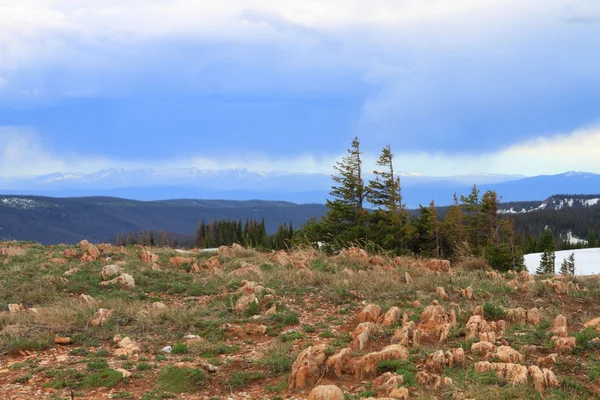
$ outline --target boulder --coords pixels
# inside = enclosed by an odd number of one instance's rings
[[[96,327],[101,326],[109,320],[112,315],[113,311],[111,310],[100,308],[94,315],[92,320],[90,323],[91,325]]]
[[[132,375],[132,373],[124,369],[120,368],[114,370],[122,374],[123,379],[127,379],[131,377]]]
[[[416,378],[418,384],[430,390],[437,390],[443,387],[447,386],[451,386],[453,383],[452,379],[447,377],[443,377],[439,375],[425,372],[421,371],[417,373]]]
[[[116,276],[122,273],[121,269],[119,266],[115,265],[107,265],[103,267],[101,272],[100,275],[101,276],[103,280],[107,280],[111,277]]]
[[[513,323],[524,324],[527,320],[527,313],[525,309],[518,307],[520,308],[512,309],[508,309],[506,312],[506,317],[508,322]]]
[[[547,368],[552,366],[555,365],[558,359],[558,355],[557,353],[553,353],[544,357],[538,357],[536,361],[536,365],[541,368]]]
[[[383,331],[379,325],[372,322],[363,322],[357,326],[355,330],[351,333],[352,339],[352,348],[360,350],[363,350],[364,346],[367,344],[371,337],[378,333],[382,333]]]
[[[257,297],[253,292],[252,294],[250,294],[242,295],[237,301],[234,307],[234,310],[239,313],[244,311],[248,309],[249,308],[251,303],[254,303],[260,306],[260,303]]]
[[[86,304],[91,306],[95,306],[97,303],[97,301],[91,296],[85,294],[81,294],[80,297],[80,301]]]
[[[443,300],[448,300],[449,298],[443,287],[437,287],[436,289],[436,293],[438,297],[439,297]]]
[[[479,341],[481,342],[473,343],[471,347],[471,352],[483,355],[488,355],[486,354],[491,353],[495,352],[496,348],[496,347],[493,343],[485,341]]]
[[[434,336],[434,338],[441,342],[446,340],[451,327],[456,325],[456,316],[454,310],[448,311],[436,301],[433,301],[432,305],[425,308],[420,317],[417,327],[427,335]]]
[[[321,377],[325,363],[326,357],[325,350],[327,346],[324,344],[311,346],[303,350],[298,356],[292,366],[292,370],[288,380],[288,389],[303,389],[316,383]]]
[[[354,365],[351,361],[352,348],[345,348],[340,351],[327,359],[326,364],[325,370],[327,375],[331,377],[341,378],[342,374],[352,374],[354,371]]]
[[[598,317],[588,321],[583,325],[584,329],[588,328],[592,328],[599,332],[600,332],[600,317]],[[566,325],[566,320],[565,322],[565,327]]]
[[[461,296],[468,299],[472,299],[473,295],[473,291],[472,287],[468,287],[462,290],[461,291]]]
[[[443,350],[439,350],[427,356],[425,367],[429,372],[439,373],[443,373],[446,365],[446,358]]]
[[[556,336],[561,337],[566,337],[568,336],[567,325],[567,319],[561,314],[560,314],[556,316],[556,317],[553,324],[553,329],[552,331]]]
[[[372,383],[372,388],[376,391],[378,396],[381,396],[396,399],[409,399],[409,394],[408,389],[399,386],[404,383],[403,375],[394,374],[387,372],[380,376],[375,379]]]
[[[377,371],[377,366],[381,361],[390,360],[400,360],[407,361],[409,358],[409,353],[408,349],[401,345],[389,345],[379,352],[370,353],[364,356],[356,363],[355,370],[355,378],[360,379],[371,378],[375,376]]]
[[[382,314],[382,310],[380,306],[371,304],[365,307],[357,316],[357,320],[360,322],[377,322]]]
[[[520,363],[524,361],[524,356],[520,353],[509,346],[501,346],[496,349],[496,351],[493,355],[493,357],[497,358],[501,361],[505,363]]]
[[[576,337],[553,337],[552,339],[554,343],[554,350],[561,354],[571,353],[575,350],[576,346]]]
[[[72,343],[72,339],[69,337],[57,337],[54,339],[54,343],[56,344],[63,345],[67,345]]]
[[[479,373],[489,373],[487,372],[495,371],[498,376],[504,379],[511,384],[521,384],[527,382],[528,376],[528,368],[522,365],[510,363],[492,363],[485,361],[475,363],[475,371]]]
[[[196,260],[194,257],[183,257],[177,256],[169,259],[169,261],[172,266],[176,266],[189,265],[193,264]]]
[[[344,395],[341,389],[334,385],[323,385],[315,387],[309,394],[308,400],[344,400]]]
[[[529,324],[536,325],[540,323],[541,321],[541,317],[538,308],[533,308],[529,310],[528,310],[526,314],[527,323]]]
[[[128,288],[133,288],[135,287],[135,283],[134,279],[131,275],[124,273],[118,277],[108,281],[103,282],[99,283],[104,286],[111,285],[117,285],[122,286]]]
[[[396,330],[391,340],[391,344],[399,344],[408,347],[418,347],[420,343],[421,331],[417,329],[416,325],[413,321],[409,321],[401,328]]]
[[[140,255],[140,258],[142,262],[149,264],[158,263],[160,259],[160,257],[156,254],[152,253],[152,252],[147,250],[143,250]]]
[[[543,370],[538,367],[534,365],[528,368],[528,373],[531,378],[534,387],[536,391],[541,392],[548,388],[554,387],[558,387],[559,383],[557,379],[555,374],[550,370],[545,368]]]
[[[400,308],[393,306],[386,313],[383,317],[380,317],[382,327],[389,327],[396,324],[401,320],[402,314]]]
[[[130,356],[137,353],[141,351],[140,347],[132,340],[128,337],[122,338],[120,336],[116,336],[113,340],[116,344],[118,348],[114,353],[115,357],[124,356]]]
[[[448,260],[439,260],[435,259],[425,263],[424,267],[429,270],[435,272],[440,272],[449,273],[450,271],[450,261]]]

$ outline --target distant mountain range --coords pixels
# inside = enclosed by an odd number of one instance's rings
[[[249,171],[245,169],[207,170],[190,168],[161,171],[149,169],[130,170],[124,169],[108,169],[89,174],[71,173],[56,173],[33,177],[0,178],[0,193],[62,197],[107,196],[149,201],[179,198],[245,200],[278,200],[299,203],[317,203],[324,204],[329,195],[332,183],[331,176],[326,174],[315,174]],[[600,175],[586,172],[568,172],[563,174],[526,177],[520,175],[476,174],[442,177],[436,177],[407,173],[401,173],[403,199],[409,208],[417,208],[419,204],[428,204],[432,199],[439,205],[450,205],[454,193],[467,194],[474,183],[483,191],[490,189],[496,190],[504,201],[528,201],[544,199],[556,193],[571,193],[586,194],[600,192]]]
[[[0,240],[20,240],[35,241],[47,244],[72,243],[85,239],[95,242],[109,241],[122,233],[138,233],[144,231],[164,231],[173,234],[192,236],[199,221],[206,221],[226,219],[240,220],[265,218],[267,233],[274,233],[280,223],[291,221],[294,227],[298,228],[312,217],[322,217],[327,210],[324,204],[298,204],[280,201],[184,200],[141,201],[109,197],[57,198],[40,196],[0,195]],[[543,201],[508,202],[500,204],[499,214],[509,214],[515,219],[517,231],[524,234],[537,236],[548,225],[558,234],[572,233],[578,237],[585,237],[589,229],[600,227],[600,195],[555,195]],[[440,207],[440,216],[444,215],[446,207]],[[411,214],[415,214],[417,210],[411,210]]]
[[[301,205],[287,202],[273,201],[178,200],[145,202],[106,197],[62,198],[27,196],[0,195],[0,240],[23,240],[40,242],[45,244],[74,243],[84,239],[94,242],[108,241],[121,233],[148,231],[162,231],[186,235],[194,235],[199,221],[206,221],[227,219],[240,220],[264,218],[267,232],[274,233],[280,223],[292,221],[293,227],[299,227],[313,216],[319,217],[323,215],[326,209],[324,205],[312,204]]]

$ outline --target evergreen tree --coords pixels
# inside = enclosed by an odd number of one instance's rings
[[[149,238],[149,245],[153,247],[155,246],[155,241],[153,231],[150,231]]]
[[[455,192],[453,205],[450,206],[447,211],[442,224],[442,233],[445,240],[447,252],[446,253],[451,258],[455,258],[463,252],[464,246],[465,235],[463,221],[463,214],[460,207],[456,193]]]
[[[555,249],[554,238],[551,230],[547,228],[544,232],[542,238],[541,243],[543,250],[539,267],[536,271],[537,274],[555,274]]]
[[[437,245],[436,231],[437,221],[436,219],[435,208],[419,205],[419,215],[413,218],[412,223],[415,231],[415,235],[413,238],[413,251],[416,253],[426,257],[437,257],[439,252]]]
[[[481,228],[480,192],[476,185],[474,185],[470,194],[466,197],[461,195],[461,209],[464,215],[463,219],[465,223],[466,238],[470,248],[471,253],[475,255],[480,255],[482,247]]]
[[[575,275],[575,257],[574,253],[571,253],[567,259],[567,269],[569,274],[574,275]]]
[[[561,275],[567,276],[569,273],[568,259],[566,257],[561,263],[560,271]]]
[[[369,185],[366,189],[366,200],[376,208],[370,217],[369,231],[368,238],[376,243],[386,250],[390,250],[400,253],[405,246],[406,229],[408,221],[408,214],[401,200],[400,178],[394,174],[393,155],[389,144],[383,149],[377,164],[382,169],[373,171],[374,179],[369,181]]]
[[[342,246],[347,244],[358,238],[364,238],[365,235],[363,202],[365,193],[364,184],[362,176],[362,164],[360,148],[360,144],[358,138],[354,138],[347,156],[343,157],[342,161],[336,163],[335,170],[340,174],[332,176],[334,184],[330,193],[334,200],[327,200],[327,212],[323,220],[325,228],[332,237],[339,241]]]
[[[597,247],[598,244],[597,241],[595,234],[595,230],[592,228],[590,228],[588,232],[588,240],[587,238],[588,243],[588,247],[591,248]]]

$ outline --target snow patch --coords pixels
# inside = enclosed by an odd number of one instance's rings
[[[558,275],[561,263],[565,259],[573,252],[575,256],[575,271],[576,275],[593,275],[600,274],[600,248],[590,248],[586,249],[564,250],[555,252],[556,257],[555,262],[555,270]],[[524,256],[525,260],[525,264],[528,270],[531,274],[535,274],[536,270],[540,264],[542,253],[532,253]]]
[[[0,198],[0,203],[8,207],[20,209],[24,209],[28,210],[31,209],[44,208],[48,207],[48,204],[40,201],[29,199],[17,198],[13,198],[7,197],[5,198]]]

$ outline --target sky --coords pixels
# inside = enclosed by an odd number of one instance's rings
[[[0,0],[0,177],[59,172],[91,172],[105,168],[244,168],[263,171],[328,172],[345,152],[354,136],[359,136],[367,165],[373,165],[383,145],[391,144],[399,171],[442,176],[480,172],[531,175],[557,173],[574,170],[600,173],[600,4],[595,0],[269,0]]]

